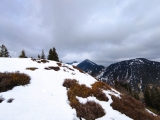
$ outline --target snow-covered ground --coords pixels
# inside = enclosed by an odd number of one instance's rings
[[[38,63],[28,58],[18,59],[20,58],[0,58],[0,72],[6,72],[4,71],[13,72],[18,71],[28,74],[31,78],[31,83],[25,86],[18,86],[9,91],[0,93],[0,95],[5,99],[0,105],[0,120],[80,120],[76,116],[76,111],[70,107],[69,102],[67,96],[67,92],[66,88],[62,86],[64,79],[68,78],[73,79],[77,79],[80,84],[85,84],[90,87],[96,80],[88,74],[81,73],[70,65],[64,64],[70,68],[74,69],[74,72],[66,67],[60,67],[60,71],[48,70],[43,69],[49,66],[59,66],[53,61],[49,61],[49,63]],[[112,109],[110,105],[112,102],[111,96],[108,94],[112,94],[119,97],[120,93],[116,92],[108,91],[103,91],[110,100],[107,102],[97,100],[95,97],[91,97],[85,98],[77,97],[80,102],[84,103],[88,100],[93,100],[101,105],[105,109],[106,115],[96,120],[132,120],[132,119],[123,114],[118,111]],[[26,70],[27,67],[37,67],[38,69],[34,71]],[[11,98],[14,99],[12,103],[8,103],[7,100]]]

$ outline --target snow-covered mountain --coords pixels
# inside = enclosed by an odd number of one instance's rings
[[[93,76],[99,79],[107,82],[108,84],[113,85],[115,81],[115,80],[120,81],[126,83],[130,83],[132,87],[132,89],[139,91],[143,91],[147,84],[148,85],[153,85],[160,86],[160,62],[151,61],[144,58],[137,58],[135,59],[134,59],[122,61],[115,63],[112,64],[107,67],[97,65],[97,64],[89,60],[86,60],[77,65],[79,68]]]
[[[81,69],[85,72],[95,77],[101,74],[101,72],[102,74],[105,69],[105,67],[101,65],[97,65],[97,64],[87,59],[83,61],[76,66]]]
[[[131,83],[133,89],[139,90],[143,90],[144,89],[146,85],[153,85],[160,86],[160,63],[158,62],[152,61],[142,58],[138,58],[134,59],[118,62],[110,65],[105,71],[99,78],[103,80],[104,80],[110,84],[113,84],[114,82],[114,80],[125,82],[127,82]]]
[[[74,80],[73,79],[78,81],[77,84],[81,87],[87,86],[90,91],[93,87],[93,86],[97,81],[96,79],[89,75],[85,73],[81,72],[76,68],[74,66],[56,62],[52,61],[48,61],[45,63],[39,61],[41,60],[32,60],[29,58],[22,58],[24,59],[16,58],[0,58],[0,73],[6,72],[13,72],[17,71],[21,73],[24,73],[30,76],[31,78],[30,84],[23,86],[16,86],[11,90],[4,92],[0,92],[0,98],[3,98],[3,100],[0,104],[0,120],[79,120],[76,109],[71,107],[71,101],[69,101],[68,96],[70,91],[77,92],[72,88],[66,88],[62,85],[66,79]],[[108,100],[104,101],[105,100],[99,100],[93,95],[85,98],[78,95],[76,97],[76,101],[78,101],[83,105],[89,101],[94,101],[98,104],[101,105],[104,110],[105,114],[95,120],[132,120],[131,118],[124,114],[115,109],[121,109],[115,107],[120,102],[115,102],[115,100],[121,101],[119,105],[124,105],[128,99],[123,99],[124,96],[122,94],[111,88],[107,89],[104,84],[104,86],[99,87],[98,91],[102,92]],[[156,120],[158,120],[154,114],[154,116],[143,107],[140,103],[135,101],[135,105],[132,105],[132,108],[129,107],[131,112],[137,108],[144,113],[146,113],[141,116],[144,118],[149,116]],[[37,69],[33,71],[25,68],[30,67],[36,67]],[[7,100],[11,98],[14,99],[11,103],[8,103]],[[87,115],[92,113],[93,108],[90,113],[86,113]],[[84,120],[83,116],[81,116],[81,119]],[[142,111],[139,107],[142,106]],[[50,68],[57,68],[55,70]],[[126,106],[131,104],[126,104],[125,109]],[[142,120],[142,118],[138,119]]]

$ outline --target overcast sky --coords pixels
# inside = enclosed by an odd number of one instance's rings
[[[36,57],[42,53],[42,48],[44,51],[47,57],[49,49],[55,47],[59,56],[59,59],[65,62],[69,62],[76,61],[80,62],[86,59],[89,59],[95,63],[107,66],[109,64],[123,60],[126,60],[134,58],[146,58],[152,60],[160,61],[160,0],[0,0],[0,45],[4,44],[7,48],[9,52],[12,57],[18,57],[23,48],[25,50],[28,57]]]

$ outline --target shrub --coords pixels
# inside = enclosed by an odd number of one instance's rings
[[[92,89],[83,84],[81,85],[79,84],[77,80],[73,79],[65,79],[64,83],[63,84],[64,88],[65,87],[70,89],[67,91],[68,100],[70,101],[70,105],[71,107],[76,109],[77,115],[78,118],[79,116],[80,120],[82,116],[85,119],[89,120],[93,120],[97,118],[101,117],[105,115],[104,109],[97,103],[93,101],[89,101],[85,104],[81,104],[76,97],[77,96],[85,98],[90,96],[94,95],[101,99],[106,101],[107,100],[109,99],[106,96],[104,97],[105,94],[102,91],[99,95],[99,93],[95,94],[96,92],[94,93]]]
[[[31,80],[30,76],[27,75],[27,74],[16,72],[11,73],[7,72],[3,73],[0,73],[0,92],[5,92],[3,91],[11,90],[13,87],[21,85],[25,85],[30,83],[30,78]]]
[[[96,83],[92,84],[92,89],[95,89],[100,88],[106,90],[111,90],[111,87],[107,84],[105,82],[97,81],[99,82],[94,82]]]
[[[79,72],[84,73],[81,69],[73,65],[73,68],[79,70]]]
[[[15,99],[11,98],[10,99],[9,98],[7,102],[10,103]]]
[[[133,98],[129,96],[121,96],[121,99],[112,95],[111,97],[113,101],[111,104],[111,105],[113,108],[113,109],[117,110],[122,113],[123,113],[128,116],[135,120],[159,120],[160,118],[158,116],[154,116],[146,111],[144,106],[140,101],[136,100]]]
[[[59,71],[61,69],[59,67],[49,66],[48,68],[52,69],[56,71]]]
[[[0,103],[4,101],[5,100],[1,95],[0,98]]]
[[[46,67],[43,69],[48,70],[52,70],[50,68]]]
[[[33,71],[39,68],[33,67],[29,67],[27,68],[25,69],[27,70],[31,70]]]
[[[37,61],[37,63],[41,63],[41,61]]]
[[[58,66],[62,66],[62,64],[58,62],[57,64]]]
[[[105,115],[105,112],[101,105],[97,103],[94,101],[87,101],[87,103],[86,104],[82,104],[76,108],[77,112],[77,117],[81,117],[80,118],[82,117],[87,120],[94,120]]]
[[[65,79],[64,83],[63,81],[63,86],[67,88],[73,87],[74,85],[78,83],[78,81],[74,79]]]
[[[44,59],[41,59],[42,64],[43,63],[45,63],[50,62]]]
[[[92,89],[93,94],[98,100],[103,101],[108,101],[109,100],[105,93],[103,93],[102,89],[96,88],[98,89]]]
[[[64,67],[70,70],[74,71],[74,69],[70,68],[67,66],[61,66]]]

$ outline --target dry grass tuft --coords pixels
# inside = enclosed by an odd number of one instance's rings
[[[98,89],[92,89],[92,92],[93,94],[98,100],[103,101],[108,101],[109,100],[105,93],[103,93],[102,89],[96,88]]]
[[[31,70],[33,71],[39,68],[33,67],[29,67],[27,68],[25,69],[27,70]]]
[[[84,84],[80,85],[77,80],[73,79],[65,79],[65,82],[64,80],[63,86],[67,88],[68,89],[67,93],[68,97],[69,102],[70,100],[70,105],[71,107],[76,109],[77,115],[80,119],[83,118],[89,120],[93,120],[97,118],[101,117],[105,115],[105,112],[103,108],[97,103],[93,101],[89,101],[85,104],[81,104],[76,97],[77,96],[81,97],[86,98],[93,95],[98,99],[105,100],[103,101],[108,101],[108,99],[104,93],[100,89],[96,89],[94,90],[90,88],[85,85]],[[99,92],[101,93],[98,93]]]
[[[87,103],[85,104],[81,104],[78,106],[76,106],[77,113],[77,117],[81,118],[81,117],[87,120],[94,120],[105,115],[106,114],[104,110],[101,105],[97,103],[94,101],[87,101]]]
[[[48,63],[50,62],[44,59],[41,59],[41,62],[44,63]]]
[[[10,72],[6,72],[4,73],[0,73],[0,92],[5,92],[3,91],[11,90],[13,87],[21,85],[25,85],[30,83],[30,78],[31,80],[30,76],[27,75],[27,74],[16,72],[8,73]]]
[[[7,102],[10,103],[15,99],[11,98],[10,99],[9,98]]]
[[[57,64],[60,68],[62,65],[62,64],[58,62]]]
[[[96,89],[99,88],[105,90],[111,90],[111,87],[107,84],[105,82],[97,81],[99,82],[94,82],[96,83],[92,84],[92,89]]]
[[[63,84],[64,87],[69,88],[73,87],[74,85],[78,83],[79,82],[75,79],[65,79],[65,80]]]
[[[59,67],[49,66],[48,68],[52,69],[56,71],[59,71],[61,69]]]
[[[79,70],[79,72],[84,73],[81,69],[73,65],[73,68]]]
[[[0,98],[0,103],[4,101],[5,100],[1,95]]]
[[[146,111],[144,105],[139,101],[129,96],[121,96],[121,99],[112,95],[111,98],[112,96],[113,103],[111,103],[111,105],[113,108],[113,109],[117,110],[122,113],[130,117],[135,120],[159,120],[160,118],[158,116],[154,116]]]
[[[48,67],[43,68],[46,70],[52,70],[59,71],[61,69],[59,67],[50,66]]]

